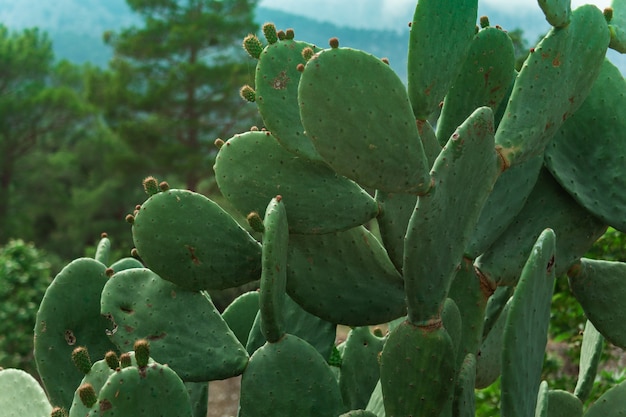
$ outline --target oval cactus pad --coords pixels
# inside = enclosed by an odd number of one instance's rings
[[[370,54],[349,48],[331,48],[318,53],[307,64],[300,80],[298,101],[303,125],[318,152],[336,172],[354,180],[362,185],[390,192],[423,192],[429,188],[428,165],[411,106],[402,81],[386,63]]]
[[[174,189],[152,195],[143,205],[135,217],[132,230],[134,243],[140,256],[148,268],[164,279],[191,290],[222,289],[233,287],[259,279],[261,272],[261,246],[228,214],[216,204],[204,196],[190,191]]]
[[[216,159],[215,170],[217,182],[221,191],[231,204],[244,215],[254,211],[263,216],[270,200],[280,194],[284,199],[290,232],[300,234],[318,234],[350,229],[365,223],[378,214],[378,206],[375,200],[354,182],[333,172],[327,165],[297,157],[283,148],[269,132],[253,131],[232,137],[221,148]]]

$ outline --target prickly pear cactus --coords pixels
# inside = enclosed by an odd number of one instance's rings
[[[501,378],[501,416],[617,416],[624,407],[624,382],[595,399],[592,388],[604,340],[626,348],[626,318],[622,306],[626,293],[626,264],[581,258],[609,225],[626,233],[626,147],[623,140],[625,80],[605,56],[608,47],[626,52],[626,2],[617,0],[604,12],[591,5],[573,8],[568,0],[540,0],[538,6],[553,27],[531,52],[518,73],[514,68],[514,47],[506,31],[477,16],[478,0],[418,0],[410,23],[407,83],[396,75],[386,60],[343,45],[334,37],[326,47],[295,39],[294,30],[278,30],[271,22],[263,26],[263,41],[251,33],[242,44],[256,64],[254,78],[239,94],[258,108],[264,125],[214,141],[218,149],[214,169],[220,191],[248,227],[204,195],[171,188],[149,176],[143,183],[149,197],[127,217],[136,248],[132,257],[109,264],[110,242],[103,236],[94,259],[75,260],[55,279],[42,302],[35,331],[37,362],[51,403],[68,408],[74,395],[73,416],[192,415],[186,383],[197,382],[202,403],[209,380],[242,375],[239,416],[387,416],[475,416],[475,392]],[[564,275],[588,318],[577,386],[572,393],[541,381],[554,281]],[[239,296],[220,316],[205,291],[252,283],[259,289]],[[116,361],[91,363],[80,350],[73,355],[80,371],[70,362],[73,349],[84,344],[95,358],[110,350],[128,351],[142,337],[151,343],[149,356],[144,342],[137,345],[134,363],[126,352]],[[347,340],[335,340],[338,328],[348,330]],[[596,402],[583,414],[583,401]]]

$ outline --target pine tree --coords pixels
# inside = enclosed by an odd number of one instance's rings
[[[242,51],[241,42],[244,36],[257,29],[254,19],[255,0],[127,0],[128,6],[142,17],[143,26],[127,28],[117,33],[109,32],[104,34],[105,42],[114,48],[114,57],[110,63],[110,70],[101,72],[93,81],[92,99],[104,107],[106,123],[137,153],[137,160],[132,169],[147,174],[165,175],[171,183],[175,179],[191,190],[197,190],[202,180],[214,178],[212,168],[215,151],[213,143],[216,138],[226,135],[251,124],[251,108],[238,98],[237,91],[250,78],[254,68]]]

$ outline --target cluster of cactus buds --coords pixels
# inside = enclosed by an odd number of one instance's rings
[[[591,4],[572,10],[569,1],[538,1],[552,29],[531,51],[519,73],[514,68],[513,44],[506,31],[477,16],[477,0],[419,0],[410,27],[407,86],[383,59],[343,46],[333,37],[327,49],[295,39],[294,30],[278,31],[272,23],[262,26],[266,44],[252,34],[242,44],[256,63],[254,86],[243,86],[240,96],[257,106],[265,126],[218,141],[215,177],[223,196],[250,224],[244,227],[208,197],[147,178],[143,183],[149,198],[128,216],[135,248],[132,257],[110,263],[110,243],[104,234],[94,259],[82,258],[72,262],[53,280],[39,308],[35,330],[35,356],[46,393],[18,372],[0,371],[0,399],[12,395],[7,416],[53,415],[92,416],[204,415],[207,381],[242,375],[239,417],[291,416],[310,417],[367,416],[474,416],[476,391],[501,378],[501,416],[566,416],[613,416],[625,407],[626,382],[615,386],[585,412],[582,405],[590,396],[604,340],[626,349],[626,314],[621,305],[626,296],[626,264],[582,258],[609,226],[626,231],[626,89],[620,71],[604,57],[609,47],[626,52],[626,3],[619,1],[603,12]],[[574,295],[587,315],[578,383],[571,393],[541,382],[554,282],[567,276]],[[259,281],[259,290],[242,294],[220,315],[207,292]],[[352,327],[344,343],[335,344],[338,324]],[[16,404],[28,397],[28,412]]]

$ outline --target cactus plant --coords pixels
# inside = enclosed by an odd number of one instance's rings
[[[214,169],[222,194],[249,221],[252,235],[207,197],[146,179],[147,200],[128,217],[139,260],[119,260],[121,267],[107,269],[109,241],[102,240],[95,259],[75,261],[53,282],[42,304],[36,330],[39,369],[53,405],[70,406],[72,392],[87,399],[81,414],[142,415],[136,405],[147,390],[173,390],[176,399],[161,404],[160,414],[191,415],[190,399],[183,382],[199,382],[242,374],[240,416],[474,416],[474,390],[488,385],[501,376],[502,416],[583,414],[582,402],[589,397],[603,338],[625,348],[623,263],[580,258],[609,225],[625,232],[623,115],[624,80],[605,58],[607,48],[621,45],[623,2],[616,1],[614,16],[589,5],[572,10],[569,1],[538,1],[553,29],[533,49],[518,74],[514,69],[512,44],[505,32],[482,17],[477,28],[477,0],[418,0],[411,25],[407,87],[384,60],[344,46],[334,37],[326,49],[295,39],[293,30],[277,31],[273,24],[264,25],[266,44],[253,34],[245,38],[244,47],[257,62],[254,83],[241,89],[241,96],[258,107],[266,126],[215,141],[219,148]],[[588,319],[579,383],[573,394],[540,381],[554,281],[565,274]],[[149,364],[141,343],[133,366],[125,352],[117,369],[105,370],[106,382],[82,381],[80,372],[69,375],[68,329],[96,358],[111,347],[127,352],[138,338],[150,339],[154,364]],[[220,317],[205,292],[259,280],[260,290],[240,296]],[[624,402],[622,383],[603,395],[584,416],[617,415]],[[68,298],[85,304],[82,313],[69,317],[61,308]],[[336,324],[352,327],[345,342],[332,346]],[[76,274],[92,276],[88,287],[61,282]],[[384,325],[387,333],[371,334],[370,325]],[[83,336],[82,328],[93,329],[97,336]],[[97,363],[82,369],[95,374]]]

